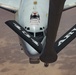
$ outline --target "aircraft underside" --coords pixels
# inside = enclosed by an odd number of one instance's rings
[[[20,41],[21,46],[24,48],[24,52],[28,55],[29,59],[29,62],[32,63],[39,63],[41,61],[43,62],[45,67],[46,67],[50,64],[48,63],[52,63],[56,61],[58,56],[58,53],[73,40],[76,36],[76,24],[60,38],[55,42],[56,37],[60,21],[62,13],[62,12],[72,8],[76,7],[76,1],[74,0],[74,3],[70,4],[69,0],[67,0],[67,1],[66,5],[64,5],[66,0],[44,0],[46,1],[42,0],[19,0],[19,1],[17,0],[17,2],[13,0],[8,2],[5,2],[8,0],[4,1],[6,0],[0,0],[0,8],[7,10],[11,12],[15,13],[15,20],[10,20],[5,22],[8,26],[18,34]],[[15,4],[17,3],[18,1],[18,4]],[[15,3],[13,3],[14,1]]]

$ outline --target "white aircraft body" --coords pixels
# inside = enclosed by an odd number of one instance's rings
[[[0,7],[4,9],[13,11],[17,12],[15,14],[15,21],[21,25],[29,34],[35,38],[42,44],[43,48],[43,50],[46,44],[46,31],[48,24],[48,20],[49,6],[49,0],[0,0]],[[20,37],[19,36],[20,42],[20,43],[24,49],[25,53],[27,54],[30,59],[30,61],[35,61],[35,59],[38,63],[39,61],[39,56],[42,54],[40,54],[29,44]],[[66,0],[64,8],[65,9],[73,6],[76,5],[76,0]]]
[[[44,2],[40,0],[35,1],[37,0],[28,0],[26,3],[26,0],[22,0],[21,5],[18,12],[17,11],[18,16],[17,14],[16,17],[15,16],[17,22],[21,25],[32,35],[37,39],[39,40],[37,41],[40,41],[43,45],[44,47],[46,37],[45,34],[45,32],[43,31],[45,31],[47,27],[48,13],[49,4],[49,0],[48,1],[46,0]],[[25,50],[27,47],[27,51],[29,52],[26,52],[30,54],[27,54],[31,57],[33,57],[34,55],[34,57],[38,56],[39,58],[39,53],[32,47],[27,43],[28,42],[23,41],[26,46]]]

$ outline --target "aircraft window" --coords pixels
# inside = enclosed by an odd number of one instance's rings
[[[44,36],[43,32],[39,32],[37,33],[36,34],[36,39],[40,42],[43,40]]]
[[[43,32],[38,32],[37,34],[36,32],[36,37],[38,37],[43,36]]]
[[[34,36],[34,33],[33,32],[29,32],[30,35]]]
[[[27,28],[26,26],[25,29]]]
[[[28,30],[30,30],[29,26],[27,29]]]
[[[40,28],[41,31],[43,28]]]

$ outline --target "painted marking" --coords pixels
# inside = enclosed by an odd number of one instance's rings
[[[73,35],[71,34],[74,34],[76,30],[76,28],[75,28],[70,31],[72,32],[69,32],[66,36],[65,35],[63,39],[59,41],[58,46],[59,46],[64,42],[71,36]]]
[[[31,38],[31,37],[27,32],[23,31],[21,32],[29,38]]]
[[[21,30],[21,27],[14,23],[13,23],[16,28],[20,30]]]
[[[31,38],[32,41],[38,46],[39,46],[38,42]]]
[[[16,28],[20,30],[21,30],[22,33],[32,40],[33,43],[34,41],[34,45],[35,43],[38,47],[39,45],[39,43],[33,39],[31,37],[26,31],[22,30],[20,26],[14,23],[13,23]]]

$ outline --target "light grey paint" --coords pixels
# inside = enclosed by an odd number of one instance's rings
[[[0,6],[11,10],[18,10],[20,5],[21,0],[0,0]]]

